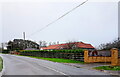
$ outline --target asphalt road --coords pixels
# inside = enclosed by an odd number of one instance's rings
[[[90,70],[81,68],[77,68],[73,66],[65,65],[61,63],[53,62],[44,60],[31,58],[22,56],[8,55],[3,54],[1,55],[3,58],[5,69],[5,73],[4,71],[3,75],[109,75],[107,74],[106,73],[93,70]]]

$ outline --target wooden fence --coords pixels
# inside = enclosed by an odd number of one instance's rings
[[[111,65],[114,66],[119,66],[120,64],[120,60],[119,53],[120,51],[118,49],[114,48],[110,50],[111,54],[111,56],[89,56],[89,51],[87,50],[84,51],[84,62],[88,63],[101,62],[111,62]]]

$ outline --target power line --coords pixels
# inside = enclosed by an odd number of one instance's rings
[[[87,0],[83,2],[74,8],[64,14],[55,20],[48,24],[42,28],[38,30],[30,35],[28,36],[31,36],[43,30],[48,27],[52,24],[59,20],[67,15],[71,12],[78,8],[79,7],[87,2],[89,0]]]

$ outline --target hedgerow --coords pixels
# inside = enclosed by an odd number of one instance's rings
[[[84,59],[80,57],[83,57],[84,53],[84,50],[82,49],[77,49],[75,50],[21,50],[19,51],[20,55],[31,56],[39,57],[52,58],[58,58],[71,59],[77,60],[80,59],[78,60],[82,59],[82,60]]]
[[[82,49],[78,49],[74,50],[19,50],[19,52],[57,52],[60,53],[58,52],[63,53],[83,53],[84,50]]]

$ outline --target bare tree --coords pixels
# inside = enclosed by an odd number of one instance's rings
[[[77,45],[76,47],[77,43],[76,41],[68,41],[65,46],[66,46],[66,49],[77,49]]]
[[[47,42],[45,41],[39,41],[39,47],[46,47],[47,46]]]
[[[49,45],[54,45],[59,44],[59,41],[55,42],[49,42]]]
[[[0,53],[2,50],[2,43],[0,43]]]
[[[116,48],[120,49],[120,39],[118,38],[114,40],[113,41],[108,43],[102,44],[99,45],[98,49],[103,50],[110,50],[112,48]]]
[[[57,44],[59,44],[59,41],[57,41]]]
[[[49,46],[52,45],[52,42],[49,42]]]
[[[54,42],[53,41],[52,45],[56,45],[58,43]]]
[[[1,43],[0,47],[2,52],[3,49],[4,50],[5,47],[7,47],[7,43],[5,42],[4,42],[2,43]]]

